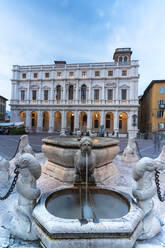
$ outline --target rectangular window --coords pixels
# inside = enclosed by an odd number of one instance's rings
[[[100,75],[100,71],[95,71],[95,77],[99,77]]]
[[[73,78],[74,74],[74,72],[69,72],[69,77],[72,78]]]
[[[61,78],[61,72],[57,72],[57,78]]]
[[[45,74],[45,78],[49,78],[49,72],[46,72]]]
[[[21,90],[21,101],[24,101],[25,99],[25,90]]]
[[[36,90],[32,90],[32,100],[35,101],[36,101]]]
[[[85,78],[86,78],[86,71],[82,71],[82,77]]]
[[[34,73],[33,77],[34,75],[34,78],[37,78],[38,74],[36,73]]]
[[[99,100],[99,89],[94,89],[94,100]]]
[[[22,73],[22,78],[25,79],[26,77],[26,73]]]
[[[127,76],[127,70],[122,70],[122,76]]]
[[[126,100],[127,98],[127,90],[126,89],[122,89],[122,93],[121,91],[122,95],[121,93],[122,99],[122,100]]]
[[[108,72],[108,76],[113,76],[113,71],[111,70],[109,71]]]
[[[157,118],[165,118],[164,110],[160,110],[158,111],[157,112]]]
[[[44,90],[44,101],[48,101],[48,90]]]
[[[160,87],[160,94],[165,94],[165,87]]]
[[[165,123],[158,123],[158,128],[161,129],[165,129]]]
[[[111,100],[109,101],[113,100],[113,90],[112,89],[108,89],[108,100]]]

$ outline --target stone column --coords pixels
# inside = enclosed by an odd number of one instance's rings
[[[42,132],[42,111],[38,111],[37,114],[37,132]]]
[[[77,81],[76,88],[76,97],[75,101],[76,99],[75,103],[78,104],[79,100],[79,95],[78,97],[79,89],[79,85]]]
[[[74,113],[74,130],[75,134],[76,132],[79,128],[79,113],[80,112],[76,111]]]
[[[65,133],[66,125],[66,113],[64,109],[62,112],[62,122],[61,129],[61,133]]]
[[[103,82],[102,91],[102,99],[101,103],[104,104],[105,104],[105,87],[104,86],[105,82]]]
[[[104,111],[101,111],[101,120],[100,125],[104,125],[105,127],[105,118]]]
[[[92,111],[88,111],[87,120],[87,131],[91,132],[92,126]]]
[[[118,132],[119,134],[119,127],[118,122],[119,124],[119,117],[118,119],[119,115],[118,111],[114,111],[116,112],[113,112],[114,118],[114,131],[116,136]]]
[[[26,111],[26,129],[31,129],[31,111]]]
[[[91,95],[91,80],[89,83],[89,90],[88,99],[88,103],[91,103],[92,98]]]
[[[54,115],[53,111],[49,111],[49,131],[47,132],[52,133],[54,130]]]
[[[66,102],[66,82],[64,82],[63,89],[63,96],[62,103],[65,104]]]

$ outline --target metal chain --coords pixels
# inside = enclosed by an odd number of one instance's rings
[[[19,173],[18,168],[17,166],[14,170],[14,173],[17,175],[15,175],[12,183],[8,191],[5,196],[1,197],[0,195],[0,200],[4,200],[8,198],[9,196],[13,191],[15,186],[18,179]]]
[[[18,167],[17,165],[16,168],[14,170],[15,175],[11,185],[7,193],[2,197],[0,195],[0,200],[4,200],[8,198],[9,196],[13,191],[15,187],[16,183],[18,179],[19,174]],[[17,145],[17,147],[15,153],[11,159],[10,160],[14,158],[18,150],[21,139],[19,139],[19,141]]]
[[[159,177],[160,172],[156,169],[155,170],[155,181],[157,189],[157,193],[158,197],[161,202],[165,201],[165,191],[162,197],[160,186],[160,182]]]

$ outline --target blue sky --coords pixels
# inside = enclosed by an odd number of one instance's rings
[[[140,66],[139,71],[140,75],[139,86],[139,96],[143,92],[152,79],[165,79],[165,0],[22,0],[0,0],[0,94],[10,99],[11,95],[11,69],[13,64],[25,65],[34,64],[49,64],[53,63],[54,59],[65,59],[68,63],[81,62],[91,62],[112,61],[114,50],[118,47],[131,47],[133,51],[132,59],[138,59]]]

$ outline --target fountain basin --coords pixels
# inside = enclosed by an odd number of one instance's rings
[[[63,182],[73,182],[74,172],[74,159],[75,155],[80,148],[80,141],[76,138],[59,137],[57,138],[53,137],[49,137],[42,140],[44,144],[42,146],[42,150],[45,155],[48,159],[44,167],[43,172]],[[111,162],[114,158],[119,152],[119,148],[118,144],[119,142],[113,139],[109,138],[98,137],[92,139],[93,143],[93,147],[92,150],[96,157],[95,178],[96,182],[103,182],[104,180],[117,173],[116,166]]]
[[[111,189],[99,187],[93,187],[89,189],[95,194],[93,206],[98,221],[94,223],[92,218],[88,218],[86,224],[82,221],[82,213],[81,202],[80,205],[80,213],[76,210],[73,202],[77,202],[77,198],[73,200],[71,199],[76,192],[78,193],[79,189],[75,187],[62,187],[58,188],[52,193],[46,194],[42,196],[38,205],[33,209],[33,215],[36,233],[40,240],[42,247],[49,248],[56,248],[63,247],[61,248],[76,247],[76,248],[83,247],[98,248],[102,247],[107,248],[111,247],[120,248],[124,247],[132,248],[137,239],[142,228],[141,221],[143,217],[143,212],[134,203],[131,198]],[[101,198],[99,206],[98,206],[96,197],[105,197],[110,199],[103,203]]]

